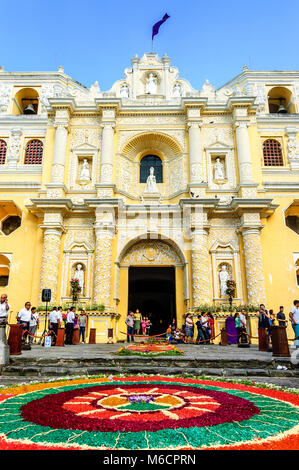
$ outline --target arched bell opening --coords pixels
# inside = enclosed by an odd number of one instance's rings
[[[293,98],[292,93],[290,90],[284,87],[274,87],[269,91],[268,95],[268,99],[269,113],[272,114],[278,114],[282,115],[287,114],[292,114],[296,113],[295,105],[292,99]]]
[[[17,92],[14,97],[13,101],[13,105],[12,114],[17,115],[34,115],[38,114],[39,102],[39,94],[35,89],[31,88],[23,88]]]

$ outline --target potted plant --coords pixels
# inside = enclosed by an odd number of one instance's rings
[[[229,302],[230,306],[229,309],[231,313],[232,311],[232,302],[234,295],[235,297],[236,287],[236,282],[233,280],[227,280],[226,285],[227,285],[226,294],[227,294],[229,298]]]
[[[70,282],[71,288],[71,294],[73,301],[73,302],[77,302],[80,291],[81,293],[81,288],[79,284],[79,280],[77,279],[72,278]]]

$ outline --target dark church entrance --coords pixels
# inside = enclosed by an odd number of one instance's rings
[[[176,316],[175,278],[175,267],[131,267],[129,270],[129,312],[131,309],[134,313],[138,308],[142,315],[150,318],[152,325],[150,335],[164,333],[172,321]]]

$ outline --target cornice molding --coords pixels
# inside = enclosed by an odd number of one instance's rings
[[[276,192],[283,191],[294,191],[299,193],[299,186],[298,182],[294,181],[295,182],[263,182],[264,188],[267,191],[278,191]]]
[[[30,182],[0,182],[0,191],[23,191],[34,190],[38,191],[41,187],[41,183],[29,181]]]

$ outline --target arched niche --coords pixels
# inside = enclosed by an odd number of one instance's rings
[[[79,301],[90,301],[92,297],[93,265],[94,243],[91,232],[77,231],[67,233],[64,246],[63,257],[62,279],[61,286],[61,301],[71,301],[70,280],[74,277],[77,265],[81,263],[84,276],[84,286],[83,293],[79,293]]]
[[[30,115],[30,114],[34,115],[38,114],[39,110],[39,95],[36,89],[30,88],[25,87],[16,92],[13,101],[12,114],[17,115],[27,114]]]
[[[243,303],[243,292],[241,275],[239,247],[238,249],[232,241],[225,242],[218,240],[211,246],[210,250],[212,262],[213,284],[213,298],[214,302],[222,302],[228,299],[220,296],[220,287],[219,274],[222,266],[226,266],[228,272],[230,276],[236,283],[236,294],[235,298],[239,303]]]
[[[146,148],[153,149],[155,148],[170,157],[173,157],[182,153],[182,149],[178,141],[174,138],[164,133],[158,132],[140,133],[128,140],[122,148],[121,153],[129,157],[134,158],[139,154],[145,150]]]
[[[281,86],[277,86],[270,89],[268,93],[268,105],[270,114],[296,114],[296,109],[295,104],[293,101],[293,96],[291,90],[285,87]]]
[[[120,145],[120,151],[117,156],[118,162],[117,175],[116,179],[118,188],[133,197],[140,196],[144,191],[146,183],[140,181],[140,163],[144,157],[151,155],[155,156],[161,160],[163,171],[163,182],[158,182],[158,189],[162,196],[167,197],[178,191],[183,189],[185,181],[184,160],[184,155],[182,146],[175,137],[159,132],[141,132],[129,139],[123,144]]]
[[[0,254],[0,287],[7,287],[9,283],[10,268],[11,260],[11,255],[5,254]]]

